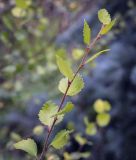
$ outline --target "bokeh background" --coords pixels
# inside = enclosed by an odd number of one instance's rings
[[[68,159],[68,156],[74,156],[73,160],[79,159],[84,160],[136,160],[136,4],[135,0],[43,0],[26,0],[26,3],[22,3],[16,0],[0,0],[0,160],[29,160],[31,158],[23,152],[14,150],[13,144],[21,138],[28,137],[34,138],[37,143],[40,152],[42,147],[44,138],[48,131],[41,126],[37,115],[44,102],[51,99],[58,103],[61,96],[57,86],[60,79],[62,77],[57,68],[55,60],[55,54],[67,57],[75,70],[84,49],[82,37],[83,20],[86,19],[92,28],[93,38],[100,29],[100,24],[97,17],[97,13],[100,8],[106,8],[111,14],[111,16],[117,18],[117,23],[113,30],[107,35],[95,46],[94,51],[100,50],[104,48],[112,48],[109,53],[99,57],[95,62],[86,66],[82,73],[85,81],[85,87],[79,95],[71,99],[76,106],[74,110],[65,117],[64,121],[54,130],[53,137],[60,128],[74,128],[74,132],[71,136],[69,144],[62,151],[57,151],[50,149],[48,155],[50,160]],[[83,120],[86,115],[89,119],[94,122],[96,114],[93,108],[93,104],[98,99],[102,99],[108,101],[112,107],[110,111],[111,120],[108,126],[98,129],[97,134],[93,136],[87,136],[84,132],[85,128]],[[92,142],[91,146],[85,143],[83,137]],[[82,137],[74,138],[79,132]],[[87,155],[88,151],[91,155]]]

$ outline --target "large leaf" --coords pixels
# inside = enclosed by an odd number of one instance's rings
[[[63,147],[67,144],[69,139],[69,135],[70,131],[64,130],[61,131],[56,135],[51,144],[54,148],[59,149]]]
[[[71,110],[75,107],[74,106],[71,102],[68,102],[64,108],[55,115],[55,116],[59,115],[63,115],[71,111],[73,111]]]
[[[85,64],[86,64],[93,61],[99,56],[104,53],[110,51],[110,49],[106,49],[101,51],[97,53],[96,53],[85,62]]]
[[[77,75],[73,82],[72,83],[67,93],[67,95],[72,96],[76,95],[77,94],[81,91],[84,86],[84,84],[83,80],[80,75]],[[63,93],[65,93],[68,85],[68,78],[65,78],[61,79],[61,80],[59,84],[59,90]]]
[[[29,138],[25,140],[22,140],[14,144],[14,146],[17,150],[18,149],[22,150],[30,154],[31,155],[36,157],[37,155],[37,146],[34,140]]]
[[[109,23],[110,24],[103,26],[105,27],[101,30],[100,34],[103,35],[107,34],[112,28],[115,24],[116,23],[116,19],[115,19],[113,20]]]
[[[60,56],[57,55],[56,57],[57,63],[58,66],[60,71],[63,75],[67,77],[71,80],[73,77],[73,72],[68,62],[60,57]]]
[[[48,125],[46,126],[51,127],[52,124],[54,120],[54,116],[57,112],[58,110],[58,106],[57,106],[53,103],[51,101],[47,101],[49,102],[45,103],[41,110],[40,109],[39,115],[38,115],[41,122],[42,123],[45,125]],[[63,115],[56,117],[58,118],[57,123],[61,121],[63,117]]]
[[[83,36],[84,42],[84,43],[88,45],[90,45],[91,37],[91,30],[86,20],[84,20]]]
[[[111,19],[110,15],[106,9],[102,9],[98,11],[98,17],[101,23],[104,23],[102,24],[106,25],[110,24],[111,20]]]

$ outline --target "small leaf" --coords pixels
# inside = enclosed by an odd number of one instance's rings
[[[89,152],[80,152],[82,153],[78,152],[71,152],[73,153],[64,152],[64,156],[65,160],[76,160],[89,158],[91,155],[91,153]]]
[[[115,24],[116,23],[116,19],[115,19],[113,20],[109,23],[110,24],[103,26],[105,27],[101,30],[100,34],[103,35],[107,34],[112,28]]]
[[[98,11],[98,17],[101,23],[105,24],[103,25],[107,25],[111,22],[111,18],[110,15],[106,9],[102,9]]]
[[[90,45],[91,37],[91,30],[86,20],[84,20],[84,24],[83,33],[84,43],[88,45]]]
[[[20,18],[25,17],[27,13],[26,12],[24,9],[17,7],[13,7],[15,8],[12,8],[11,12],[14,17]]]
[[[63,113],[63,115],[69,112],[71,112],[74,107],[74,105],[70,102],[68,102],[64,108],[55,115],[54,116],[62,115]]]
[[[72,83],[67,93],[67,95],[72,96],[73,96],[77,94],[81,91],[84,86],[84,84],[83,80],[79,74],[77,77],[76,75],[76,77]],[[64,93],[65,93],[68,85],[68,78],[65,78],[61,79],[61,80],[59,84],[59,87],[58,87],[61,92]]]
[[[69,139],[69,135],[70,131],[64,130],[61,131],[56,135],[51,144],[54,148],[59,149],[63,147],[67,144]]]
[[[14,132],[11,132],[10,137],[12,140],[16,142],[21,140],[21,136],[18,134]]]
[[[86,158],[85,159],[90,157],[91,155],[91,153],[89,152],[83,152],[85,153],[80,153],[80,157],[82,158]]]
[[[100,113],[102,114],[98,114],[96,118],[97,123],[100,127],[104,127],[108,125],[110,121],[111,117],[110,118],[110,114],[106,113]]]
[[[14,144],[14,146],[17,150],[18,149],[22,150],[30,154],[31,155],[36,157],[37,155],[37,146],[34,140],[29,138],[25,140],[22,140]]]
[[[2,19],[4,24],[8,29],[12,31],[13,29],[13,25],[10,19],[9,20],[9,16],[8,18],[5,14],[5,16],[2,16]]]
[[[54,120],[54,117],[53,116],[57,113],[58,109],[58,108],[55,104],[50,101],[46,102],[48,103],[45,103],[41,110],[40,109],[39,115],[38,115],[41,122],[42,123],[45,125],[48,125],[46,126],[51,127],[52,124]],[[58,118],[57,122],[59,123],[63,118],[63,115],[56,117]]]
[[[23,9],[24,9],[28,8],[31,3],[31,0],[15,0],[17,7],[19,7]]]
[[[93,61],[94,60],[99,56],[104,53],[110,51],[110,49],[106,49],[101,51],[97,53],[96,53],[85,62],[85,64],[86,64]]]
[[[91,136],[96,135],[97,131],[97,130],[96,126],[94,122],[89,122],[88,117],[84,117],[84,122],[86,126],[86,134],[91,135]]]
[[[37,125],[37,126],[33,128],[33,134],[37,135],[41,135],[43,133],[44,129],[45,128],[41,125]]]
[[[66,61],[60,57],[61,56],[56,55],[57,64],[61,73],[65,76],[69,78],[70,81],[73,77],[73,72],[70,66],[67,61]]]
[[[90,123],[86,124],[86,134],[91,135],[91,136],[96,135],[97,131],[97,130],[96,126],[94,122],[88,122]]]
[[[85,116],[84,118],[84,122],[86,126],[90,123],[89,122],[88,117]]]
[[[99,99],[95,101],[94,106],[94,110],[98,113],[104,113],[106,111],[110,111],[111,107],[111,105],[106,101]]]
[[[72,57],[73,55],[74,60],[78,60],[83,57],[84,53],[85,52],[81,49],[75,48],[72,50]]]
[[[75,136],[75,140],[81,145],[85,145],[87,142],[86,138],[82,137],[80,134],[76,134]]]
[[[65,151],[63,155],[65,160],[72,160],[73,159],[70,153],[66,152]]]

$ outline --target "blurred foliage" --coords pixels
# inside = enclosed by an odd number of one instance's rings
[[[56,96],[58,92],[57,93],[56,83],[59,77],[55,61],[55,54],[57,54],[65,56],[66,52],[67,52],[65,48],[59,48],[55,46],[55,39],[68,25],[68,12],[71,11],[72,16],[70,15],[71,19],[74,19],[82,10],[82,6],[81,8],[82,1],[68,1],[58,0],[53,2],[42,0],[44,1],[20,0],[10,0],[7,2],[1,1],[0,4],[1,17],[0,24],[1,22],[0,31],[0,45],[1,49],[0,66],[1,69],[0,76],[1,85],[0,94],[3,99],[8,98],[14,102],[14,106],[19,101],[25,101],[29,99],[32,94],[40,92],[49,91],[53,88],[55,89],[54,92],[48,92],[49,96]],[[72,52],[73,56],[78,54],[80,59],[82,55],[81,49],[77,49]],[[4,107],[5,105],[3,101],[0,102],[0,108]],[[55,79],[55,81],[49,81],[52,79]],[[45,85],[49,83],[50,82],[50,85]]]
[[[16,110],[25,112],[26,108],[26,103],[33,95],[47,92],[49,97],[58,97],[58,90],[56,85],[60,77],[59,73],[56,66],[55,58],[55,54],[61,55],[62,57],[66,56],[68,49],[64,48],[57,47],[55,44],[55,40],[58,35],[69,26],[70,19],[74,20],[79,13],[87,6],[83,1],[66,1],[62,0],[50,1],[42,0],[44,1],[20,0],[12,0],[4,1],[0,1],[0,41],[1,54],[0,59],[0,123],[5,123],[3,118],[8,112]],[[12,144],[21,138],[16,132],[11,132],[10,128],[6,127],[2,127],[2,131],[0,133],[0,139],[2,139],[2,145],[6,143],[7,139],[3,140],[6,135],[10,134],[9,138],[11,138],[6,147],[6,148],[12,152]],[[82,57],[82,52],[81,47],[77,46],[75,50],[72,51],[73,59],[75,54],[79,56],[78,59]],[[36,126],[33,130],[33,134],[37,135],[42,134],[43,130],[42,126]],[[4,158],[9,159],[7,154]],[[81,7],[83,3],[84,7]],[[49,92],[53,89],[53,92]],[[4,149],[0,151],[1,153]]]

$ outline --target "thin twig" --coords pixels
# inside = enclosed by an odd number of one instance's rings
[[[84,67],[86,60],[88,54],[93,47],[96,43],[101,37],[101,33],[100,35],[102,28],[103,30],[104,25],[103,24],[99,32],[96,37],[89,46],[86,47],[84,57],[83,57],[81,62],[71,81],[68,81],[68,84],[65,92],[62,98],[57,112],[59,112],[60,111],[67,96],[67,93],[72,83],[81,69]],[[57,120],[57,117],[55,117],[50,129],[49,128],[48,134],[45,140],[44,146],[41,154],[39,160],[44,160],[44,158],[48,149],[50,144],[49,143],[49,139],[55,125]]]

